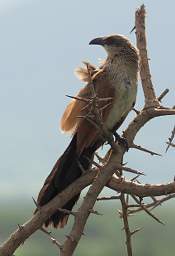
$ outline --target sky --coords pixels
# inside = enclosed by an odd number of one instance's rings
[[[118,1],[114,0],[106,1],[82,1],[32,0],[0,0],[0,32],[1,36],[0,45],[0,115],[1,119],[0,148],[1,159],[0,164],[1,177],[0,182],[0,194],[9,198],[13,195],[22,196],[36,196],[44,180],[51,170],[56,160],[64,151],[70,140],[70,136],[61,133],[59,127],[59,121],[66,105],[69,101],[65,94],[74,95],[83,85],[74,75],[74,70],[84,59],[98,65],[100,59],[104,59],[106,55],[102,48],[88,46],[89,41],[95,37],[117,33],[128,37],[135,44],[135,33],[129,34],[134,25],[134,15],[136,8],[144,1],[132,0]],[[166,106],[175,106],[175,86],[174,65],[175,53],[174,49],[175,41],[175,21],[174,16],[175,2],[170,0],[168,5],[165,1],[159,1],[159,5],[154,1],[145,1],[147,12],[147,32],[150,63],[153,82],[158,96],[166,87],[171,90],[163,102]],[[140,131],[136,138],[136,143],[161,153],[163,157],[154,157],[131,149],[126,155],[125,160],[130,167],[144,171],[146,175],[141,181],[159,183],[173,180],[175,174],[174,165],[174,152],[172,148],[165,155],[166,141],[175,123],[175,117],[164,117],[153,120]],[[140,83],[136,108],[140,109],[143,105],[143,95]],[[122,131],[135,114],[131,113],[120,130]]]

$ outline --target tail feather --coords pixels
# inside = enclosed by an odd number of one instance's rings
[[[48,203],[52,199],[59,193],[81,176],[82,171],[78,163],[79,161],[81,165],[86,171],[90,167],[90,163],[89,159],[92,159],[95,151],[97,147],[91,147],[87,149],[79,156],[76,152],[76,143],[77,145],[76,135],[74,135],[70,144],[66,150],[60,158],[59,158],[50,174],[47,178],[38,196],[37,202],[40,207]],[[66,225],[69,215],[58,210],[45,222],[45,226],[52,224],[55,228],[58,227],[62,228]],[[62,207],[63,208],[71,211],[74,205],[79,198],[80,194],[75,196]]]

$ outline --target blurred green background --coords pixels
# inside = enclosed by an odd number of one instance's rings
[[[69,101],[65,94],[74,95],[83,85],[73,74],[74,69],[84,60],[97,64],[102,59],[106,57],[104,50],[98,47],[90,47],[88,44],[90,40],[96,37],[115,33],[124,34],[135,44],[135,34],[130,32],[134,25],[134,17],[136,8],[143,3],[143,0],[125,0],[121,1],[111,0],[107,1],[93,0],[84,1],[80,0],[69,1],[47,0],[0,0],[0,123],[0,213],[0,241],[2,241],[16,228],[17,224],[21,224],[31,216],[33,209],[32,196],[36,198],[38,192],[56,160],[65,149],[70,139],[70,135],[63,135],[59,130],[59,121],[66,105]],[[152,72],[152,78],[158,96],[166,88],[170,88],[170,93],[166,96],[163,102],[165,106],[175,106],[175,86],[174,67],[175,53],[174,48],[175,42],[174,21],[175,1],[153,1],[145,0],[147,11],[147,31],[150,63]],[[153,120],[142,129],[137,136],[135,142],[162,154],[162,157],[154,157],[131,149],[125,156],[124,162],[128,162],[128,166],[145,172],[146,176],[142,177],[141,181],[147,183],[154,182],[159,183],[172,181],[175,173],[174,166],[174,152],[172,148],[165,154],[166,142],[175,122],[175,117],[164,117]],[[118,217],[117,213],[118,204],[99,203],[95,208],[105,214],[101,217],[92,215],[89,220],[83,237],[75,255],[126,255],[121,221]],[[174,200],[172,203],[168,203],[161,207],[157,212],[166,223],[165,227],[158,224],[148,216],[142,214],[131,218],[131,225],[144,227],[144,229],[133,237],[135,255],[160,255],[174,255],[175,246],[174,241]],[[58,255],[57,250],[43,233],[37,231],[14,255]],[[139,87],[136,108],[140,109],[143,105],[143,95],[140,83]],[[135,114],[131,112],[128,118],[119,130],[120,134]],[[57,238],[61,241],[69,230],[57,231]],[[104,195],[110,195],[112,191],[104,189]]]
[[[83,236],[79,245],[74,255],[80,256],[84,255],[88,256],[95,255],[93,256],[118,255],[126,255],[125,240],[125,235],[122,229],[123,226],[122,221],[119,217],[118,213],[118,209],[120,209],[120,205],[118,203],[104,202],[105,201],[96,203],[95,209],[104,215],[100,216],[92,214],[91,215],[84,231],[85,235]],[[133,251],[135,256],[153,256],[173,256],[175,247],[174,242],[174,211],[173,202],[166,203],[155,211],[154,212],[160,219],[164,221],[165,225],[161,225],[145,213],[137,213],[136,215],[129,218],[131,229],[132,230],[139,227],[143,229],[133,236]],[[22,199],[18,201],[11,200],[8,202],[1,203],[0,220],[0,240],[4,240],[17,226],[17,224],[21,224],[31,216],[34,207],[32,201],[32,200],[25,201]],[[16,256],[39,256],[58,255],[58,249],[43,232],[38,231],[27,240],[15,253]],[[52,230],[58,241],[60,242],[64,241],[65,237],[68,233],[71,226],[73,216],[71,219],[67,228],[63,230]]]

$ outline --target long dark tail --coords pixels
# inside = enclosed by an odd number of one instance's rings
[[[85,171],[90,167],[90,159],[92,159],[96,148],[95,146],[87,148],[79,157],[76,152],[76,148],[77,140],[75,134],[71,142],[66,150],[60,158],[59,158],[50,174],[47,178],[42,188],[39,193],[37,201],[38,206],[42,206],[46,204],[59,193],[81,176],[82,170],[80,166],[81,165]],[[55,227],[58,227],[62,228],[67,222],[69,215],[64,213],[57,210],[45,223],[46,227],[51,224]],[[62,207],[64,209],[71,210],[81,194],[75,196]]]

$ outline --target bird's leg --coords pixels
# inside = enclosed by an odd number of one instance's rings
[[[123,137],[122,137],[115,131],[113,134],[115,138],[115,141],[119,143],[118,144],[122,145],[126,150],[127,152],[129,149],[128,141]]]

